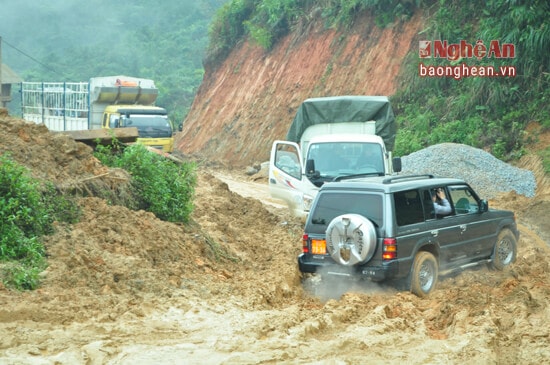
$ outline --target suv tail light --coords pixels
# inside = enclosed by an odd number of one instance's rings
[[[308,240],[309,238],[307,234],[304,234],[302,238],[302,252],[305,253],[309,253]]]
[[[385,260],[397,259],[397,243],[395,238],[384,238],[383,243],[383,247],[382,258]]]

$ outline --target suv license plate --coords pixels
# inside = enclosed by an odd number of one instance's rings
[[[311,244],[311,248],[312,254],[325,255],[326,253],[326,240],[322,239],[312,239]]]

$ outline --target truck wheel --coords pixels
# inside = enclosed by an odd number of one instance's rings
[[[332,258],[341,265],[350,266],[367,262],[373,256],[376,246],[376,234],[375,227],[369,219],[357,214],[344,214],[333,219],[327,227],[326,235],[327,249]]]
[[[438,277],[438,266],[437,261],[433,254],[423,251],[416,253],[410,275],[410,291],[414,294],[420,297],[426,297],[432,292],[436,285]]]
[[[502,270],[506,267],[515,262],[517,253],[517,243],[516,238],[512,232],[508,229],[503,229],[499,234],[496,241],[492,257],[492,266],[498,270]]]

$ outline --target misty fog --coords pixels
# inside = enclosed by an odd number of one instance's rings
[[[126,75],[154,79],[161,92],[157,104],[167,108],[176,119],[181,119],[186,112],[202,79],[203,71],[202,62],[208,43],[208,28],[217,10],[226,0],[167,0],[160,2],[152,0],[126,0],[113,2],[108,0],[51,0],[47,2],[32,0],[0,0],[0,36],[2,40],[2,62],[7,65],[25,81],[56,82],[81,82],[97,76]]]

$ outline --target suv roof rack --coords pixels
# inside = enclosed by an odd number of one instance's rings
[[[424,174],[422,175],[403,175],[395,176],[387,178],[382,181],[383,184],[389,184],[395,182],[399,180],[405,180],[426,179],[430,179],[434,178],[434,175],[430,174]]]

